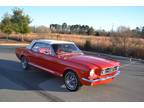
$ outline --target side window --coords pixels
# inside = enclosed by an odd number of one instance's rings
[[[47,47],[43,47],[39,48],[39,53],[47,55],[52,55],[51,47],[50,49],[47,45]]]
[[[34,52],[38,52],[38,48],[39,50],[40,44],[39,43],[35,43],[33,47],[32,48],[33,53]]]
[[[37,43],[33,46],[32,50],[35,52],[36,52],[47,55],[52,55],[52,51],[50,45],[43,43]]]

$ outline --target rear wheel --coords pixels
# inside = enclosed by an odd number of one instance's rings
[[[25,70],[27,70],[29,66],[28,67],[28,62],[26,58],[24,57],[22,57],[21,62],[22,68]]]
[[[80,88],[80,84],[78,76],[76,75],[77,74],[71,71],[68,71],[64,76],[64,81],[66,88],[70,91],[76,91]]]

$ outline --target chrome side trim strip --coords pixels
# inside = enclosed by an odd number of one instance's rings
[[[53,74],[55,74],[62,77],[63,75],[58,73],[58,72],[53,71],[49,69],[43,67],[32,63],[30,61],[28,64],[38,68],[49,72]]]
[[[82,78],[82,80],[92,83],[93,82],[102,81],[113,78],[120,74],[120,71],[117,71],[117,73],[115,75],[106,77],[107,78],[102,78],[94,80],[90,80],[85,78]]]

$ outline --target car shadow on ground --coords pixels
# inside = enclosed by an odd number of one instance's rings
[[[27,70],[23,70],[21,67],[21,66],[20,62],[11,60],[0,59],[0,89],[4,89],[19,90],[40,90],[44,91],[59,92],[68,92],[65,87],[63,81],[63,79],[59,77],[53,76],[55,75],[49,74],[50,73],[38,69],[33,67],[29,67],[31,68]]]

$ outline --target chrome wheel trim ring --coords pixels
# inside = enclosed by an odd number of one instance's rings
[[[25,69],[27,68],[27,60],[24,58],[22,58],[21,65],[22,63],[22,68]]]
[[[68,89],[73,90],[75,90],[78,84],[78,81],[75,74],[71,72],[67,72],[69,73],[66,73],[65,78],[65,83]]]

